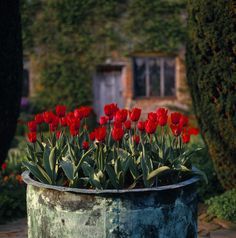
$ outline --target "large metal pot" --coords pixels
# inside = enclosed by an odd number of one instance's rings
[[[196,183],[199,179],[195,177],[177,184],[152,188],[125,190],[92,190],[60,187],[43,184],[32,179],[28,170],[23,173],[23,179],[27,184],[27,201],[28,223],[28,238],[35,238],[96,238],[130,237],[141,238],[197,238],[197,206]]]

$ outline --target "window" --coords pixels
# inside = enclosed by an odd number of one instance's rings
[[[175,57],[136,57],[133,59],[134,71],[134,95],[137,97],[148,97],[153,96],[162,97],[171,96],[175,96]]]

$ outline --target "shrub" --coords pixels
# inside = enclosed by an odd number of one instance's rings
[[[235,33],[236,23],[235,6],[234,1],[210,0],[189,0],[188,9],[188,39],[186,60],[187,64],[187,78],[189,85],[197,118],[211,157],[213,161],[218,177],[222,185],[226,189],[231,189],[236,187],[236,171],[235,167],[236,161],[236,142],[235,138],[236,132],[236,113],[235,72],[236,68],[235,61],[236,47],[235,49],[236,41]]]
[[[225,219],[232,222],[236,222],[236,189],[231,190],[227,191],[221,195],[213,197],[206,201],[206,204],[209,205],[207,212],[210,214],[217,216],[218,218]]]
[[[204,201],[209,198],[213,196],[221,194],[223,191],[223,189],[218,179],[214,168],[213,163],[208,153],[207,147],[205,145],[203,141],[201,136],[199,135],[198,137],[194,137],[192,140],[191,144],[192,150],[194,150],[198,147],[204,148],[201,150],[196,152],[192,157],[192,164],[201,170],[206,174],[208,181],[208,183],[200,182],[198,188],[198,193],[200,201]]]
[[[21,175],[21,163],[24,159],[24,154],[21,150],[17,149],[10,149],[8,155],[6,162],[2,166],[0,170],[0,192],[1,190],[0,197],[0,224],[10,220],[26,216],[26,196],[25,198],[26,191],[26,187],[22,180]]]

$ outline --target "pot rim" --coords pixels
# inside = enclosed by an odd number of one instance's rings
[[[96,195],[103,194],[118,194],[133,193],[148,192],[159,191],[170,190],[180,188],[195,183],[200,180],[199,177],[195,176],[189,179],[175,184],[149,188],[145,188],[127,189],[106,189],[102,190],[98,189],[87,189],[73,188],[58,186],[46,184],[39,182],[35,180],[30,177],[30,172],[31,171],[27,170],[22,173],[22,175],[23,181],[28,185],[32,185],[41,188],[45,188],[59,191],[64,192],[70,192],[84,194],[92,194]]]

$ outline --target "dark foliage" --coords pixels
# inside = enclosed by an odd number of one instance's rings
[[[0,164],[5,160],[6,154],[14,135],[16,127],[16,122],[19,114],[20,98],[21,94],[22,66],[22,58],[21,35],[19,4],[19,0],[15,1],[1,1],[0,4],[0,70],[0,87],[1,91],[0,96],[0,158]]]
[[[195,110],[204,138],[209,150],[210,155],[213,160],[217,175],[225,189],[236,188],[236,112],[236,63],[235,59],[236,49],[236,6],[235,1],[207,0],[189,0],[188,9],[188,27],[187,62],[187,77],[190,88]]]

